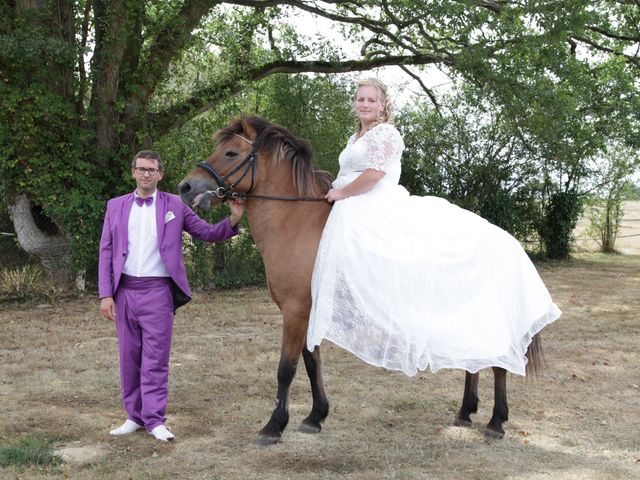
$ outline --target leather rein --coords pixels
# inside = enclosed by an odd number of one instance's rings
[[[214,190],[208,190],[204,193],[214,194],[219,198],[225,201],[229,199],[241,198],[243,199],[252,198],[268,200],[289,201],[326,201],[325,197],[291,196],[280,196],[256,194],[250,194],[254,186],[254,181],[257,169],[256,165],[257,157],[257,145],[252,141],[238,134],[232,134],[252,145],[252,150],[248,156],[225,176],[220,176],[216,170],[207,163],[202,161],[196,165],[201,168],[211,176],[219,187]],[[246,193],[238,192],[234,189],[245,177],[251,170],[251,183],[249,188]],[[230,177],[241,171],[245,167],[238,179],[232,182]]]

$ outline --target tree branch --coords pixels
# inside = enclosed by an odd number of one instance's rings
[[[628,62],[636,66],[636,67],[640,67],[640,59],[633,57],[617,51],[608,47],[603,46],[593,41],[581,36],[572,36],[572,38],[580,42],[586,43],[591,46],[597,50],[601,51],[617,56],[625,58]]]
[[[321,73],[344,73],[368,70],[380,67],[394,65],[423,65],[441,63],[452,65],[451,61],[446,58],[426,54],[422,55],[380,57],[362,60],[349,60],[340,62],[322,61],[277,61],[265,64],[246,71],[241,77],[228,80],[197,91],[187,100],[173,105],[165,110],[154,114],[150,114],[150,123],[156,133],[161,135],[182,125],[197,115],[203,113],[211,108],[223,99],[240,91],[246,81],[256,81],[278,73],[286,73],[290,74],[310,72]]]
[[[477,6],[481,7],[494,12],[495,13],[500,13],[502,10],[503,5],[508,3],[509,2],[499,1],[492,1],[480,0],[475,2]]]
[[[266,6],[287,5],[336,21],[344,23],[358,24],[370,29],[377,28],[384,28],[390,25],[390,22],[377,21],[370,18],[358,17],[353,17],[342,15],[336,12],[331,12],[316,6],[318,2],[309,3],[303,0],[239,0],[229,0],[224,3],[255,7]],[[349,5],[353,3],[349,1],[335,1],[331,2],[326,0],[323,2],[338,5],[345,4]]]
[[[640,36],[629,36],[617,34],[611,32],[599,27],[595,26],[587,26],[588,29],[592,31],[603,35],[608,38],[619,40],[635,42],[640,42]]]
[[[502,0],[493,0],[495,1],[487,0],[474,0],[473,3],[477,6],[491,11],[495,13],[501,13],[504,6],[509,5],[515,3],[510,1]],[[466,3],[468,2],[463,2]]]
[[[442,112],[441,114],[440,106],[435,96],[434,92],[425,85],[420,77],[412,72],[409,68],[404,65],[400,65],[400,67],[403,71],[416,80],[423,90],[429,97],[436,110],[440,117],[442,117]]]
[[[221,0],[186,0],[176,15],[168,19],[155,35],[155,40],[144,53],[144,59],[140,62],[139,73],[139,83],[129,90],[132,94],[130,101],[140,104],[145,104],[154,91],[171,61],[175,58],[176,53],[184,48],[189,42],[196,27],[200,24],[203,17],[215,6],[221,3]]]

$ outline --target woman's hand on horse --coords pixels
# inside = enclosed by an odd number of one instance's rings
[[[234,198],[227,201],[227,203],[230,207],[231,213],[230,219],[232,227],[235,227],[240,221],[244,213],[244,199],[238,198]]]
[[[362,194],[369,191],[385,176],[385,172],[372,168],[368,168],[361,173],[356,179],[341,189],[330,189],[325,196],[328,202],[332,203],[335,201],[344,199],[353,196]]]
[[[341,200],[347,197],[344,193],[342,189],[335,189],[333,188],[329,190],[325,196],[326,200],[330,203],[332,203],[338,200]]]

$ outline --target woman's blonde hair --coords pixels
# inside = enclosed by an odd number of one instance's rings
[[[375,126],[382,123],[386,123],[393,124],[394,114],[393,107],[389,98],[387,86],[377,79],[377,78],[371,77],[362,79],[358,82],[353,96],[354,108],[355,113],[355,102],[358,89],[365,86],[374,86],[378,91],[380,100],[383,106],[381,113],[371,127]],[[362,125],[359,119],[356,120],[356,136],[360,136],[362,132]]]

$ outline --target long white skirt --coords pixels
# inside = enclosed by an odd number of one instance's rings
[[[498,366],[524,376],[527,359],[525,353],[534,335],[561,315],[532,263],[516,239],[484,219],[441,198],[410,196],[402,186],[380,184],[373,191],[336,202],[322,235],[312,280],[313,303],[306,344],[310,351],[325,338],[351,352],[370,364],[401,371],[410,376],[424,369],[456,368],[474,372],[487,367]]]

